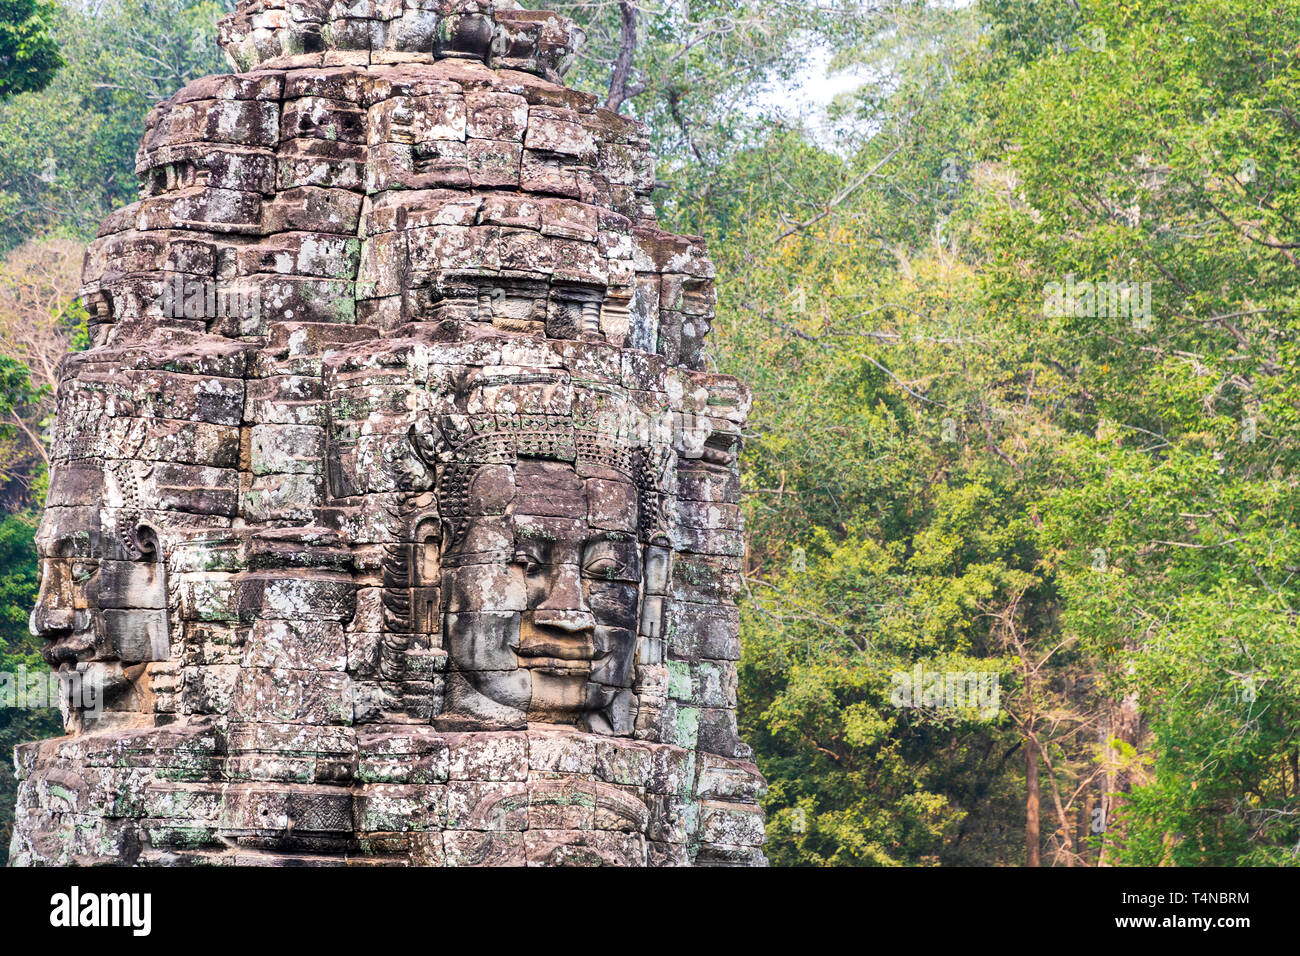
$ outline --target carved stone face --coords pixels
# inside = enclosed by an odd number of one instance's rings
[[[452,683],[449,704],[485,717],[571,724],[606,733],[627,733],[636,710],[631,687],[641,599],[642,554],[636,531],[639,516],[638,489],[629,479],[610,469],[577,471],[571,463],[523,458],[515,465],[483,465],[470,482],[464,530],[449,541],[444,553],[445,637],[451,663],[466,684]]]
[[[87,508],[47,510],[36,538],[41,572],[39,595],[29,623],[32,633],[46,640],[41,656],[65,677],[65,685],[77,674],[74,709],[90,709],[99,717],[100,708],[136,710],[129,698],[123,707],[118,699],[129,693],[145,662],[168,659],[169,651],[165,567],[158,538],[152,527],[133,523],[129,535],[104,534],[98,513]],[[72,713],[68,721],[71,726],[80,726],[80,715]]]
[[[40,653],[51,666],[88,660],[96,654],[98,642],[95,620],[100,614],[97,607],[99,573],[101,564],[99,530],[84,530],[75,533],[61,532],[48,517],[43,522],[36,538],[40,567],[40,586],[37,603],[30,617],[30,631],[47,642]]]
[[[700,239],[660,230],[652,197],[656,179],[644,126],[557,82],[580,33],[563,15],[476,0],[394,0],[380,5],[242,0],[221,31],[237,72],[195,81],[150,113],[140,151],[141,200],[111,214],[88,250],[84,272],[90,346],[61,365],[49,497],[41,534],[42,590],[32,626],[65,674],[103,673],[105,714],[69,713],[69,729],[90,739],[33,744],[20,759],[13,859],[35,863],[307,863],[327,860],[462,865],[761,861],[760,780],[735,732],[735,690],[741,538],[736,450],[750,399],[739,382],[706,371],[714,272]]]

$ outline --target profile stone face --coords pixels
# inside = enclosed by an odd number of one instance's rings
[[[92,345],[62,366],[48,503],[37,539],[43,581],[31,624],[69,688],[65,737],[20,747],[14,863],[562,865],[763,864],[762,780],[735,726],[741,538],[737,452],[750,397],[735,379],[706,371],[714,276],[700,239],[662,232],[648,197],[655,181],[643,128],[560,84],[581,33],[560,15],[466,0],[404,0],[368,5],[246,0],[220,26],[233,74],[195,81],[151,112],[137,160],[142,198],[109,216],[87,254],[84,276]]]

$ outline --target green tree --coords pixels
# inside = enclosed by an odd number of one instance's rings
[[[36,677],[49,671],[39,655],[38,641],[27,631],[28,614],[35,601],[39,584],[39,570],[33,538],[36,527],[36,517],[29,513],[0,516],[0,671],[14,700],[0,699],[0,753],[10,755],[17,744],[60,734],[63,726],[57,710],[17,707],[16,682],[23,675]],[[0,358],[0,411],[30,400],[31,386],[26,368],[8,358]],[[7,860],[12,827],[16,783],[11,759],[0,760],[0,866]]]
[[[16,94],[42,90],[64,64],[58,45],[51,33],[59,9],[53,0],[0,0],[0,101]]]
[[[1015,193],[987,214],[992,256],[984,271],[989,300],[1039,365],[1056,370],[1035,383],[1063,436],[1058,457],[1041,480],[1042,546],[1061,584],[1064,629],[1096,660],[1100,715],[1116,807],[1103,842],[1116,862],[1191,865],[1295,862],[1300,832],[1300,778],[1296,727],[1300,530],[1296,282],[1299,132],[1294,106],[1299,80],[1295,52],[1300,3],[1208,0],[1200,3],[1080,4],[1079,32],[1098,41],[1062,45],[1008,71],[1003,88],[990,91],[993,157],[1014,172]],[[1080,285],[1053,301],[1052,285],[1112,280],[1134,283],[1128,309]],[[1140,306],[1149,282],[1150,312]]]
[[[1021,352],[997,348],[998,321],[980,310],[980,289],[970,263],[981,256],[970,142],[980,128],[967,91],[944,81],[976,35],[943,15],[942,34],[968,44],[934,51],[910,40],[892,52],[865,46],[872,57],[892,63],[899,77],[890,97],[866,88],[858,107],[878,132],[847,159],[810,146],[798,131],[779,131],[716,171],[711,190],[680,211],[688,227],[709,235],[720,278],[715,346],[718,366],[749,380],[757,394],[745,451],[748,594],[742,608],[741,723],[769,780],[769,855],[777,863],[822,865],[996,863],[1024,858],[1023,729],[1018,723],[1058,702],[1035,676],[1027,688],[1016,650],[1026,630],[1052,635],[1052,584],[1040,575],[1022,473],[1034,463],[1007,456],[1022,401],[1012,381]],[[997,713],[894,700],[897,678],[922,673],[987,675],[1001,691]],[[1079,763],[1078,742],[1058,740],[1030,723],[1063,778]],[[1053,674],[1079,665],[1065,652],[1052,661]],[[1072,814],[1059,847],[1065,855],[1077,828]]]
[[[228,69],[215,41],[215,23],[227,5],[209,0],[108,0],[93,14],[71,6],[60,6],[54,32],[69,62],[47,87],[0,102],[0,217],[9,227],[0,239],[0,249],[7,250],[28,238],[52,235],[89,240],[107,212],[138,197],[134,160],[148,109],[194,78]]]

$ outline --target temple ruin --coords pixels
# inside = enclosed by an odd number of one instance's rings
[[[83,278],[92,344],[62,366],[48,502],[38,536],[43,585],[31,623],[67,687],[66,736],[18,748],[20,786],[11,861],[18,864],[763,865],[762,779],[736,729],[737,608],[743,548],[737,455],[750,395],[735,379],[712,372],[705,346],[714,306],[714,271],[700,239],[661,231],[650,198],[655,178],[644,127],[560,83],[582,34],[561,15],[467,0],[246,0],[219,28],[234,73],[196,80],[151,111],[137,159],[142,198],[109,216],[88,251]]]

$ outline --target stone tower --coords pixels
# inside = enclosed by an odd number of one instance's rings
[[[700,240],[659,230],[650,199],[654,178],[643,127],[560,83],[581,33],[560,15],[474,0],[246,0],[220,26],[234,73],[195,81],[152,111],[137,159],[142,198],[107,218],[87,254],[84,276],[92,345],[62,366],[49,499],[38,537],[43,585],[31,623],[63,681],[67,736],[20,747],[15,864],[763,864],[762,780],[736,730],[737,596],[742,555],[737,450],[750,396],[736,380],[706,370],[715,275]]]

